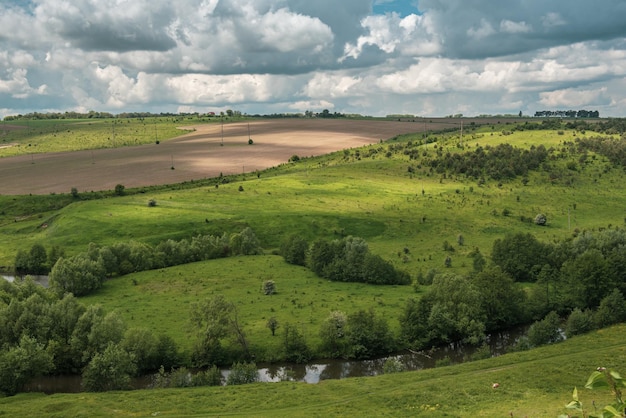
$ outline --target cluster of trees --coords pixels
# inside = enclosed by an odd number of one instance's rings
[[[114,244],[110,246],[100,246],[91,242],[86,252],[70,257],[60,257],[56,262],[50,272],[50,286],[62,293],[72,293],[77,296],[85,295],[100,288],[104,280],[108,277],[127,274],[135,272],[236,255],[247,255],[260,254],[262,250],[259,241],[251,228],[246,228],[240,232],[229,235],[225,234],[221,236],[201,235],[194,237],[190,240],[184,239],[177,241],[169,239],[160,243],[154,247],[135,241]]]
[[[45,289],[27,278],[24,282],[15,284],[0,280],[0,362],[0,392],[10,395],[19,391],[32,377],[44,374],[83,373],[85,389],[96,391],[127,388],[132,375],[156,369],[161,365],[169,368],[179,365],[180,357],[175,343],[169,336],[155,336],[150,330],[139,328],[128,328],[116,312],[107,313],[98,305],[83,307],[71,293],[61,296]]]
[[[477,179],[483,177],[488,177],[495,180],[508,179],[526,175],[529,170],[537,169],[547,158],[549,152],[543,145],[533,146],[527,150],[514,147],[509,144],[500,144],[496,146],[477,147],[473,152],[459,153],[449,153],[430,160],[428,164],[439,173],[463,174],[469,177]]]
[[[494,242],[490,264],[474,262],[474,271],[466,277],[452,274],[435,274],[427,291],[419,300],[409,299],[400,320],[401,328],[400,339],[403,344],[418,349],[455,341],[462,341],[474,344],[484,341],[487,333],[537,321],[531,326],[527,338],[521,342],[522,349],[560,340],[562,328],[566,335],[576,335],[626,320],[626,232],[621,230],[609,229],[598,232],[586,232],[575,238],[555,244],[543,243],[530,234],[508,235]],[[530,292],[526,292],[515,282],[537,282]],[[479,252],[473,252],[472,257],[483,260]],[[566,318],[565,326],[561,322],[561,318]]]
[[[292,264],[306,266],[319,276],[333,281],[354,282],[360,282],[374,284],[411,284],[411,279],[408,273],[397,269],[392,264],[381,257],[370,252],[367,242],[359,237],[350,236],[330,241],[319,238],[309,245],[302,237],[294,235],[287,238],[281,247],[281,253],[286,261]]]
[[[542,111],[536,111],[534,115],[536,117],[555,117],[578,118],[600,118],[599,111],[595,110],[594,111],[586,110],[577,110],[579,111],[571,110],[558,110],[554,111],[548,110],[544,110]]]
[[[493,263],[499,266],[516,281],[535,282],[540,285],[535,288],[530,301],[536,316],[553,310],[562,315],[566,314],[575,309],[596,309],[604,298],[608,296],[616,289],[623,294],[626,293],[626,231],[619,229],[606,229],[598,232],[586,231],[571,239],[554,244],[540,242],[530,234],[518,234],[508,235],[494,242],[491,256]]]
[[[576,141],[577,146],[580,151],[591,151],[606,157],[614,164],[621,165],[622,167],[626,167],[626,143],[623,141],[618,141],[609,137],[594,137],[590,138],[576,138],[575,143]]]
[[[525,323],[531,318],[525,307],[526,296],[523,290],[516,285],[509,275],[495,265],[467,277],[453,274],[437,274],[427,291],[419,300],[409,298],[400,317],[401,332],[400,338],[404,345],[416,349],[421,349],[456,341],[462,341],[473,344],[483,343],[487,333],[512,327]]]
[[[21,249],[17,251],[14,264],[15,274],[19,276],[32,275],[47,275],[58,259],[64,256],[64,252],[63,249],[57,246],[53,246],[47,251],[43,245],[39,243],[34,243],[28,251]]]

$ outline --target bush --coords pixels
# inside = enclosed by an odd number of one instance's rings
[[[236,363],[232,365],[232,366],[227,378],[227,385],[239,385],[253,383],[259,380],[257,368],[255,363]]]
[[[386,374],[396,373],[405,371],[406,369],[405,365],[398,359],[394,357],[391,357],[386,359],[383,365],[383,373]]]
[[[110,342],[103,353],[97,353],[88,365],[83,374],[83,385],[87,391],[99,392],[113,390],[126,390],[130,389],[130,379],[136,370],[136,366],[131,356],[119,346]]]
[[[561,341],[563,338],[560,331],[560,320],[556,312],[552,311],[543,319],[532,324],[528,331],[528,340],[531,346],[535,347]]]
[[[545,214],[537,214],[534,219],[534,223],[537,225],[541,226],[545,226],[547,222],[547,218]]]
[[[572,311],[567,320],[565,327],[565,334],[567,338],[577,335],[586,333],[594,329],[595,325],[593,319],[593,313],[588,309],[583,311],[577,308]]]
[[[264,295],[272,295],[276,292],[276,288],[275,283],[273,280],[267,280],[263,282],[263,291]]]
[[[150,207],[154,207],[157,206],[157,201],[154,199],[150,199],[148,202],[148,206]]]
[[[626,302],[622,294],[618,289],[614,289],[610,294],[602,299],[598,308],[594,316],[594,321],[598,328],[600,328],[626,321]]]
[[[222,386],[222,377],[221,372],[216,366],[212,366],[212,367],[203,372],[199,372],[191,377],[191,386]]]
[[[286,361],[298,363],[304,363],[311,359],[312,355],[304,337],[297,327],[287,322],[284,327],[284,338],[283,343],[284,357]]]
[[[125,194],[125,186],[121,184],[117,184],[114,190],[116,195],[121,196]]]
[[[306,264],[306,255],[308,248],[308,242],[299,235],[294,234],[285,239],[282,243],[280,251],[285,261],[291,264],[303,266]]]

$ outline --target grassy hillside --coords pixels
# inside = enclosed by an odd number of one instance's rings
[[[120,392],[43,395],[39,394],[21,394],[0,400],[0,414],[13,417],[44,416],[54,417],[105,416],[133,417],[142,416],[267,416],[275,417],[314,416],[358,416],[509,417],[554,417],[567,412],[564,407],[571,399],[572,388],[578,386],[580,399],[590,412],[594,401],[599,408],[610,400],[608,391],[590,391],[583,388],[589,374],[599,365],[623,372],[626,356],[623,338],[626,328],[622,325],[571,339],[562,343],[525,352],[509,354],[486,360],[433,369],[372,377],[322,381],[318,384],[288,382],[188,389],[147,390]],[[497,390],[492,387],[493,383],[499,383]]]
[[[488,127],[463,135],[463,150],[458,147],[459,135],[439,135],[435,144],[419,145],[422,136],[408,136],[357,150],[349,150],[322,157],[307,159],[260,173],[230,178],[230,182],[215,188],[215,181],[143,190],[130,196],[85,201],[67,196],[21,197],[0,196],[0,265],[10,266],[18,248],[28,249],[34,242],[63,246],[69,255],[83,251],[89,242],[105,244],[133,239],[154,244],[168,238],[187,238],[199,233],[239,232],[244,226],[251,226],[268,252],[277,247],[286,235],[296,233],[311,240],[315,237],[361,236],[369,242],[372,251],[414,273],[432,268],[440,269],[447,254],[442,248],[445,240],[457,249],[452,256],[452,271],[464,271],[467,267],[466,256],[475,246],[488,255],[493,241],[507,232],[532,232],[543,240],[563,239],[578,230],[622,225],[624,221],[625,186],[621,179],[623,172],[600,155],[579,163],[580,155],[566,151],[563,142],[573,140],[573,131],[565,131],[561,136],[555,131],[525,131],[506,136]],[[440,154],[473,151],[478,146],[494,145],[505,142],[521,148],[539,144],[554,148],[550,156],[551,172],[543,169],[529,172],[525,186],[522,178],[496,181],[487,178],[483,183],[460,175],[446,175],[431,171],[426,163]],[[548,216],[548,226],[542,229],[520,219],[531,219],[540,212]],[[419,158],[411,160],[406,151],[417,150]],[[464,247],[456,245],[459,233],[464,236]],[[156,199],[157,207],[147,207],[148,199]]]

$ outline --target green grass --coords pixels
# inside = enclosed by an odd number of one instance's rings
[[[389,320],[390,325],[397,333],[399,325],[397,318],[407,299],[416,296],[412,286],[376,286],[357,283],[330,282],[319,278],[306,268],[287,264],[281,257],[266,255],[213,260],[153,271],[138,273],[107,281],[97,294],[80,299],[85,304],[99,303],[108,311],[117,310],[129,326],[145,327],[157,334],[167,334],[174,338],[182,350],[189,354],[197,337],[189,322],[191,304],[220,294],[237,306],[239,319],[258,361],[274,361],[282,350],[281,328],[273,338],[266,324],[269,317],[276,317],[280,325],[290,323],[300,328],[311,347],[315,349],[320,343],[318,331],[321,324],[333,310],[342,310],[348,313],[374,308],[376,312]],[[263,280],[275,280],[277,293],[268,297],[262,293]]]
[[[359,416],[506,417],[553,417],[568,412],[564,407],[570,400],[573,387],[578,386],[581,401],[592,411],[592,400],[599,406],[611,400],[608,391],[582,389],[589,375],[598,365],[622,371],[626,360],[626,347],[623,343],[626,327],[622,325],[571,339],[562,343],[525,352],[509,354],[486,360],[426,370],[373,377],[323,381],[317,384],[287,382],[190,389],[144,390],[124,392],[65,394],[46,395],[33,393],[0,399],[0,415],[16,417],[39,416],[60,417],[103,416],[170,416],[174,417],[227,416],[293,417],[298,416]],[[497,389],[491,388],[496,381],[501,386]]]
[[[186,124],[194,124],[205,123],[209,120],[193,117],[179,117],[154,117],[141,119],[135,118],[100,119],[82,119],[70,120],[66,119],[48,120],[23,120],[13,121],[8,124],[22,126],[24,129],[7,130],[0,123],[0,157],[28,154],[118,147],[152,143],[158,140],[162,141],[179,136],[185,132],[178,128]]]

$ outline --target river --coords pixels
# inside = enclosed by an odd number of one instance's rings
[[[385,361],[391,357],[399,361],[407,372],[435,367],[438,361],[444,361],[456,364],[465,362],[478,348],[458,343],[453,343],[448,345],[418,352],[408,352],[398,353],[391,356],[369,360],[344,360],[338,359],[320,360],[305,364],[280,363],[272,364],[258,364],[258,376],[260,382],[276,382],[287,379],[314,384],[323,380],[370,376],[382,374]],[[77,393],[83,391],[81,376],[77,375],[67,376],[42,376],[31,381],[24,389],[25,391],[50,393]],[[509,331],[490,335],[488,339],[491,355],[496,356],[503,354],[514,345],[517,340],[526,333],[527,328],[523,327]],[[152,374],[134,379],[131,386],[135,389],[145,389],[150,387],[152,380]],[[229,373],[230,369],[222,369],[222,375],[225,380]]]
[[[32,278],[35,283],[40,285],[46,288],[49,286],[49,277],[45,275],[31,275]],[[5,280],[9,282],[13,282],[17,279],[16,278],[15,276],[9,273],[0,273],[0,277]],[[19,281],[22,278],[18,278]]]

